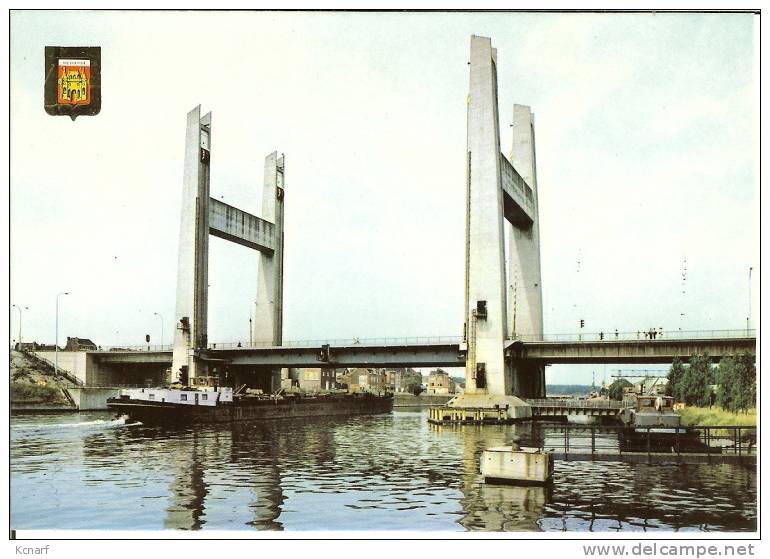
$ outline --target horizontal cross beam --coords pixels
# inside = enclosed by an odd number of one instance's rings
[[[501,170],[504,210],[504,217],[515,226],[526,229],[532,226],[534,221],[533,217],[535,212],[533,192],[531,188],[504,155],[500,153],[500,164]]]
[[[210,197],[209,208],[209,231],[212,235],[267,254],[273,254],[276,245],[274,224],[216,199]]]

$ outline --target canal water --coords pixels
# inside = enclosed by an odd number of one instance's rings
[[[396,409],[391,414],[322,419],[318,418],[183,428],[152,428],[115,419],[109,412],[12,417],[11,427],[11,528],[46,530],[382,530],[405,531],[756,531],[757,495],[755,469],[737,465],[655,465],[600,462],[555,462],[555,481],[551,488],[486,485],[478,472],[480,454],[486,447],[509,444],[514,435],[526,438],[549,436],[549,427],[541,425],[440,427],[428,425],[425,409]],[[601,435],[611,444],[614,433]]]

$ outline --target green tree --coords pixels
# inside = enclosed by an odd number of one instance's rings
[[[713,374],[711,364],[707,352],[702,355],[693,355],[689,361],[689,366],[685,369],[680,381],[682,399],[687,405],[692,406],[706,407],[710,405],[711,386],[713,378]]]
[[[747,412],[751,408],[756,407],[756,361],[755,356],[746,352],[735,357],[735,386],[733,390],[735,411],[742,411]]]
[[[735,413],[742,411],[746,412],[756,406],[756,369],[755,356],[747,352],[736,356],[728,356],[722,359],[718,367],[717,380],[718,385],[717,398],[718,405],[728,411]]]
[[[624,390],[625,386],[633,386],[628,380],[622,378],[618,378],[609,385],[608,390],[609,398],[612,400],[623,400]]]
[[[681,386],[685,371],[685,367],[680,358],[676,357],[673,360],[671,367],[668,373],[668,382],[666,388],[666,394],[673,397],[678,402],[683,402]]]
[[[734,413],[736,410],[737,379],[736,368],[736,359],[732,356],[727,356],[722,359],[718,367],[717,376],[717,382],[718,386],[717,395],[717,405],[726,410]]]

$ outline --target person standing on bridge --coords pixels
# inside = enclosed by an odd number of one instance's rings
[[[599,335],[600,341],[603,340],[604,336],[603,332],[600,332]]]
[[[615,335],[615,339],[618,339],[619,338],[619,334],[617,328],[616,328],[614,333]]]

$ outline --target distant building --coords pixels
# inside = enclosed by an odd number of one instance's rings
[[[20,351],[55,351],[56,349],[55,345],[51,344],[41,344],[34,342],[22,342],[21,344],[17,343],[15,345],[15,350]]]
[[[93,351],[97,350],[96,344],[89,339],[73,337],[67,337],[67,342],[64,349],[66,351]]]
[[[281,388],[285,390],[289,390],[299,385],[296,380],[296,373],[297,369],[289,368],[281,368]]]
[[[300,389],[304,391],[311,392],[325,391],[335,389],[337,385],[336,376],[334,369],[324,368],[304,368],[298,370],[297,380]]]
[[[423,383],[423,379],[421,373],[410,368],[406,368],[397,378],[394,387],[394,392],[413,392],[415,388],[421,387]]]
[[[397,390],[397,386],[399,385],[403,374],[402,370],[395,369],[397,370],[385,370],[384,374],[385,378],[384,382],[388,390],[395,392]]]
[[[646,394],[648,393],[657,395],[661,395],[665,394],[668,381],[667,377],[647,377],[633,384],[634,392],[638,394]]]
[[[449,374],[440,369],[429,373],[426,394],[440,394],[444,395],[454,393],[454,382],[450,379]]]
[[[355,368],[348,371],[347,376],[348,392],[358,392],[381,393],[387,391],[386,376],[385,372],[371,369],[361,368]]]

